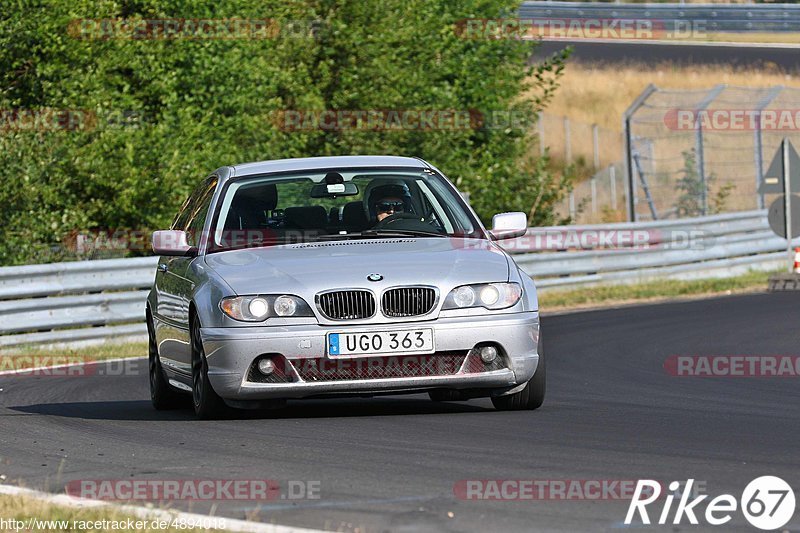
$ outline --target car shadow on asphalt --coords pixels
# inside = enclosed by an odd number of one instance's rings
[[[435,402],[425,398],[381,397],[383,398],[357,398],[290,401],[286,407],[267,410],[230,410],[226,418],[233,420],[324,418],[361,417],[471,413],[489,412],[493,410],[487,400],[474,400],[467,402]],[[129,400],[127,401],[104,401],[48,403],[6,407],[7,409],[28,414],[95,420],[136,421],[195,421],[194,412],[189,408],[164,411],[155,411],[148,400]]]

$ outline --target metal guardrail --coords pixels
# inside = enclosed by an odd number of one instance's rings
[[[542,290],[605,283],[635,282],[656,279],[681,279],[727,277],[753,270],[771,271],[786,268],[788,261],[785,239],[775,236],[769,228],[765,210],[676,220],[648,222],[542,228],[531,229],[525,237],[509,243],[508,251],[528,251],[515,255],[515,260],[522,269],[536,280],[537,287]],[[571,242],[578,242],[578,236],[583,232],[614,232],[639,232],[623,241],[629,245],[604,248],[566,250],[563,246],[540,247],[531,245],[570,242],[564,235],[571,233],[576,236]],[[795,239],[796,245],[800,245],[800,239]]]
[[[626,4],[587,2],[537,1],[523,2],[519,10],[519,17],[526,19],[564,19],[568,20],[591,19],[608,19],[648,20],[658,24],[666,30],[685,29],[688,24],[704,21],[704,31],[759,32],[793,32],[800,31],[800,4],[680,4],[676,3],[660,4]]]
[[[658,278],[679,278],[724,277],[751,270],[776,270],[786,266],[786,243],[769,231],[765,211],[751,211],[698,218],[653,222],[531,228],[523,238],[501,242],[525,272],[533,276],[538,287],[543,291],[600,283],[623,283]],[[144,309],[147,292],[153,281],[157,257],[117,259],[0,268],[0,348],[95,341],[111,338],[145,338]],[[614,248],[593,248],[599,241],[579,237],[596,236],[604,232],[625,236]],[[638,234],[638,239],[626,238]]]
[[[73,262],[0,268],[0,348],[65,342],[92,341],[110,338],[144,338],[146,331],[143,321],[146,296],[155,274],[156,257]]]

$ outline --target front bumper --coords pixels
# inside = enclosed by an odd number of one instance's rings
[[[209,368],[208,377],[216,393],[228,400],[288,399],[324,395],[421,391],[439,388],[462,389],[509,389],[527,382],[535,373],[538,363],[539,316],[537,312],[445,318],[412,323],[371,325],[367,327],[342,325],[332,326],[310,325],[282,326],[261,326],[249,328],[200,328]],[[466,364],[458,371],[444,375],[429,375],[367,379],[323,380],[307,381],[293,367],[307,359],[336,361],[326,356],[326,336],[327,332],[408,330],[416,328],[433,328],[437,353],[467,353],[479,344],[492,343],[499,347],[503,363],[499,369],[479,372],[469,371]],[[266,383],[252,381],[248,377],[253,361],[263,354],[279,354],[290,359],[289,372],[294,374],[292,382]]]

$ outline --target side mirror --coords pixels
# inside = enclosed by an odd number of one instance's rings
[[[527,216],[521,212],[509,212],[494,215],[492,221],[492,228],[489,232],[493,240],[499,240],[515,238],[523,236],[527,231]]]
[[[153,232],[152,239],[152,247],[155,254],[161,256],[192,256],[197,254],[197,248],[188,244],[188,237],[186,232],[181,230],[162,230]]]

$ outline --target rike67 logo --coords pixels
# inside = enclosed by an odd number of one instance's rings
[[[667,524],[672,513],[672,524],[678,525],[684,517],[693,525],[699,524],[698,515],[711,525],[722,525],[728,523],[739,507],[749,523],[756,528],[763,530],[774,530],[782,527],[790,521],[795,511],[795,494],[789,484],[782,479],[774,476],[762,476],[751,481],[745,488],[739,501],[731,494],[723,494],[715,497],[706,503],[704,513],[700,513],[701,505],[709,495],[697,495],[692,499],[694,479],[688,479],[673,513],[672,508],[675,498],[675,494],[680,488],[680,482],[674,481],[669,484],[670,493],[663,500],[663,506],[656,523],[660,525]],[[648,506],[659,500],[661,493],[661,484],[653,480],[638,480],[624,523],[630,526],[637,514],[641,523],[647,525],[651,524],[651,518],[648,512]]]

